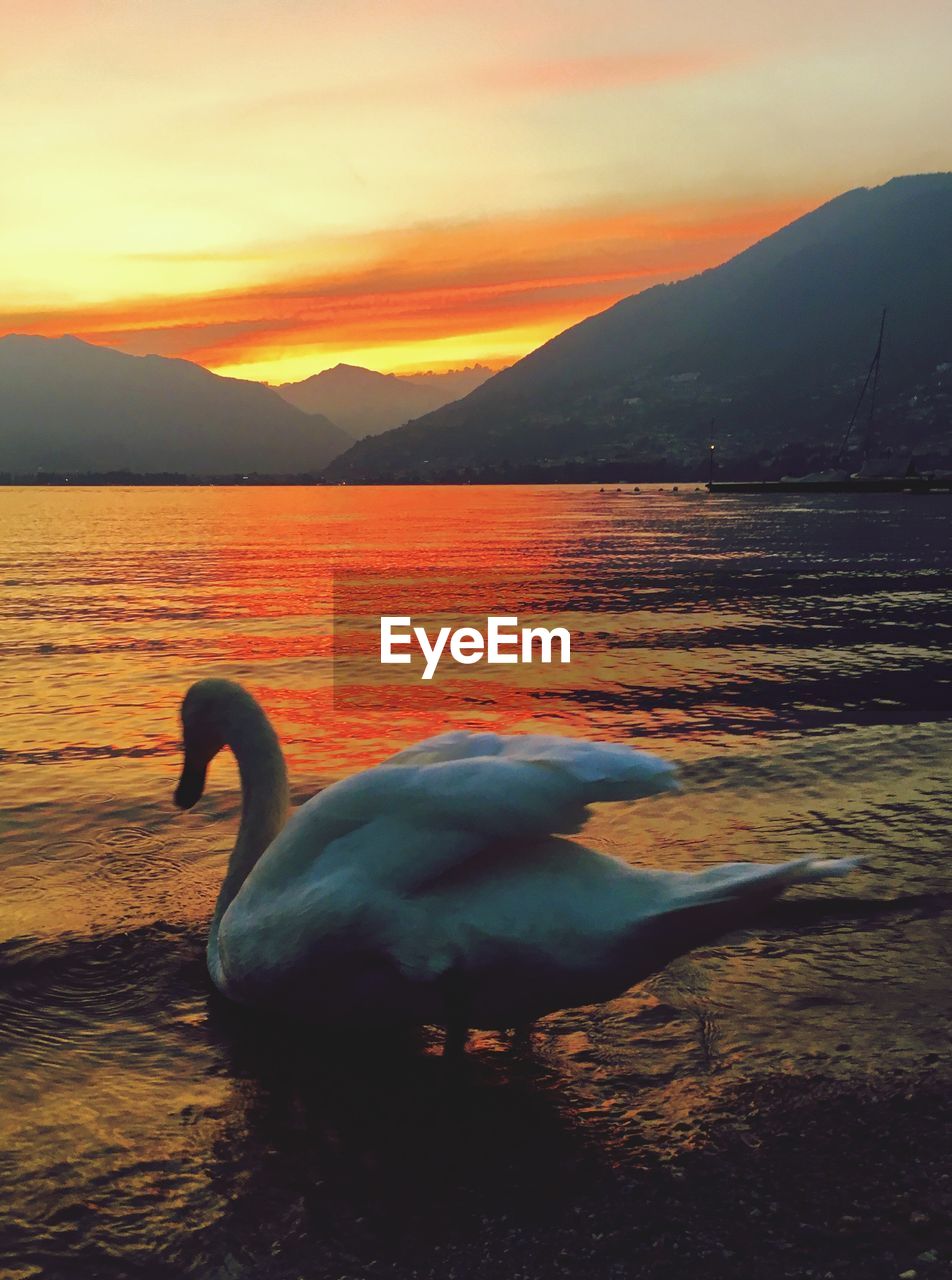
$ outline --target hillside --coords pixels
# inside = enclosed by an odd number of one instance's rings
[[[218,376],[192,363],[154,356],[137,357],[70,338],[53,339],[14,335],[0,339],[0,471],[25,473],[37,470],[220,473],[248,472],[287,473],[318,470],[353,441],[349,435],[327,419],[299,412],[261,384]]]
[[[381,433],[439,408],[474,389],[490,376],[490,370],[478,366],[464,370],[406,376],[383,374],[358,366],[340,364],[297,383],[283,384],[274,388],[287,402],[306,412],[325,414],[356,438]]]
[[[330,465],[328,476],[347,479],[482,478],[619,465],[632,475],[701,474],[712,433],[722,467],[765,473],[825,460],[841,437],[873,351],[881,308],[890,308],[879,390],[879,447],[909,446],[936,460],[952,454],[952,173],[897,178],[878,188],[852,190],[771,235],[723,265],[678,283],[650,288],[574,326],[456,403],[375,440],[363,441]]]

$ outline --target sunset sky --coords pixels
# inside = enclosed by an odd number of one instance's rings
[[[952,168],[951,7],[948,1],[688,0],[489,0],[464,4],[449,0],[97,0],[1,0],[0,333],[73,334],[130,351],[185,356],[217,371],[275,382],[298,379],[344,360],[389,372],[510,362],[572,323],[634,291],[711,266],[841,190],[903,173]]]

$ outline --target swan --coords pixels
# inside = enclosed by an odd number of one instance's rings
[[[677,956],[746,921],[762,903],[792,885],[847,873],[857,860],[802,858],[780,864],[733,863],[694,873],[638,868],[564,838],[582,828],[592,802],[631,800],[678,789],[673,764],[630,747],[551,737],[450,731],[401,751],[382,764],[327,787],[290,816],[287,771],[278,738],[259,704],[240,684],[207,678],[191,685],[181,706],[185,756],[174,802],[185,810],[199,802],[211,759],[227,745],[238,760],[243,804],[238,834],[210,923],[207,965],[214,985],[233,1002],[309,1020],[372,1029],[419,1023],[445,1026],[447,1054],[463,1048],[470,1028],[525,1028],[544,1013],[611,1000]]]

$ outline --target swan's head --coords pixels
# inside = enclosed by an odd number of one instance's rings
[[[174,803],[181,809],[191,809],[203,795],[208,764],[228,742],[230,726],[241,703],[251,699],[240,686],[225,680],[206,679],[193,684],[183,700],[180,711],[184,742],[184,758],[181,775],[174,796]]]

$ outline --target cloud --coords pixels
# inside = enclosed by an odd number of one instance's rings
[[[295,266],[280,277],[257,287],[202,294],[126,300],[92,307],[0,314],[0,330],[54,334],[68,333],[133,352],[183,356],[216,369],[266,366],[277,374],[282,361],[312,353],[319,368],[322,353],[374,349],[417,350],[416,360],[426,363],[428,346],[452,338],[521,332],[536,342],[654,282],[679,278],[716,264],[813,206],[813,199],[748,206],[713,204],[650,209],[599,207],[385,230],[357,236],[321,237],[299,243],[250,247],[249,256]]]
[[[299,89],[229,101],[215,112],[215,119],[232,127],[260,126],[272,117],[307,118],[314,110],[343,108],[361,104],[378,108],[388,103],[404,108],[409,105],[428,108],[439,102],[475,97],[494,101],[514,96],[584,94],[700,78],[748,61],[756,56],[753,50],[734,48],[687,51],[601,53],[571,57],[455,62],[451,72],[433,64],[418,69],[412,74],[348,76],[336,82],[326,80],[319,88]],[[204,124],[207,129],[211,115],[206,112]]]
[[[637,53],[633,52],[496,65],[483,71],[476,70],[463,78],[474,86],[494,91],[505,90],[519,92],[540,91],[571,92],[650,84],[705,75],[736,63],[746,56],[739,51],[710,51],[706,52]]]

